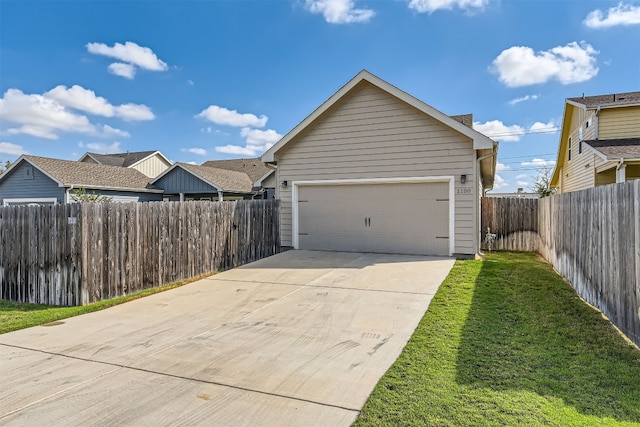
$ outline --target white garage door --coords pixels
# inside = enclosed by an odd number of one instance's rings
[[[398,183],[331,185],[299,185],[298,190],[298,245],[299,249],[431,255],[449,255],[449,184],[445,182],[430,182],[428,183]]]

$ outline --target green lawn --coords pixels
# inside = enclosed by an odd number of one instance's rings
[[[29,327],[50,323],[58,320],[104,309],[136,299],[178,287],[196,280],[201,277],[176,282],[160,287],[152,288],[133,294],[102,301],[83,306],[65,307],[58,307],[36,304],[18,303],[0,300],[0,334]]]
[[[623,339],[601,314],[583,302],[567,284],[538,255],[517,253],[493,253],[483,261],[458,261],[432,301],[430,307],[400,357],[380,381],[354,425],[427,426],[605,426],[640,425],[640,351]]]

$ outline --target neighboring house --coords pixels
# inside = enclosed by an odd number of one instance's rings
[[[247,173],[184,163],[176,163],[150,182],[151,184],[164,190],[164,200],[171,201],[200,200],[227,200],[250,199],[254,198],[256,194],[251,181]]]
[[[573,98],[566,99],[556,167],[550,185],[562,193],[640,178],[640,92],[625,93]]]
[[[73,202],[71,195],[74,190],[84,188],[89,193],[94,193],[109,197],[116,202],[162,201],[162,190],[149,186],[149,178],[140,172],[134,169],[90,163],[78,162],[26,155],[22,155],[7,171],[0,176],[0,202],[3,206],[18,204],[25,204],[68,203]]]
[[[94,163],[112,166],[117,166],[136,169],[150,178],[155,178],[171,166],[173,163],[159,151],[144,151],[140,152],[132,152],[108,154],[100,154],[87,152],[78,160],[79,162]]]
[[[239,172],[243,172],[247,174],[252,182],[254,191],[258,192],[262,191],[263,198],[275,198],[275,173],[274,169],[268,167],[258,158],[252,158],[244,159],[240,159],[212,160],[204,162],[202,166],[224,169]]]
[[[276,166],[275,176],[277,196],[281,201],[281,244],[299,249],[333,250],[470,257],[479,252],[479,205],[482,192],[493,187],[498,143],[471,128],[471,116],[448,116],[375,76],[363,70],[300,123],[262,156],[262,161]]]

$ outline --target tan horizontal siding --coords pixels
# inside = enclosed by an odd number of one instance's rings
[[[457,188],[461,174],[467,174],[467,182],[464,186],[472,189],[472,194],[456,195],[455,230],[455,253],[474,253],[474,214],[476,185],[474,174],[474,152],[469,139],[371,85],[367,84],[353,90],[352,94],[331,109],[284,150],[277,154],[277,183],[314,180],[353,179],[446,176],[455,176]],[[281,210],[282,245],[290,246],[292,241],[291,230],[292,223],[291,186],[285,189],[278,185],[277,194],[282,201]],[[380,194],[380,202],[385,204],[385,194]]]
[[[633,137],[640,137],[640,107],[623,107],[625,108],[605,109],[600,111],[598,138],[601,139],[628,138]]]

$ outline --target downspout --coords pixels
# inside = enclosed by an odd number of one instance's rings
[[[599,105],[598,104],[595,115],[596,118],[595,123],[595,132],[594,130],[595,135],[595,139],[598,140],[599,138],[599,114],[601,110],[601,106]]]
[[[71,203],[69,202],[70,198],[70,191],[71,191],[74,189],[74,185],[72,185],[66,189],[65,199],[64,203]]]
[[[476,253],[480,255],[484,255],[481,252],[481,239],[482,233],[481,226],[480,205],[480,201],[478,198],[478,203],[474,203],[478,229],[479,233],[474,233],[474,237],[476,246]],[[482,156],[477,159],[476,168],[476,176],[478,177],[479,183],[481,182],[480,171],[480,162],[485,159],[495,156],[497,153],[496,146],[494,146],[494,150],[492,153]],[[484,197],[484,187],[485,186],[481,185],[481,192]]]

